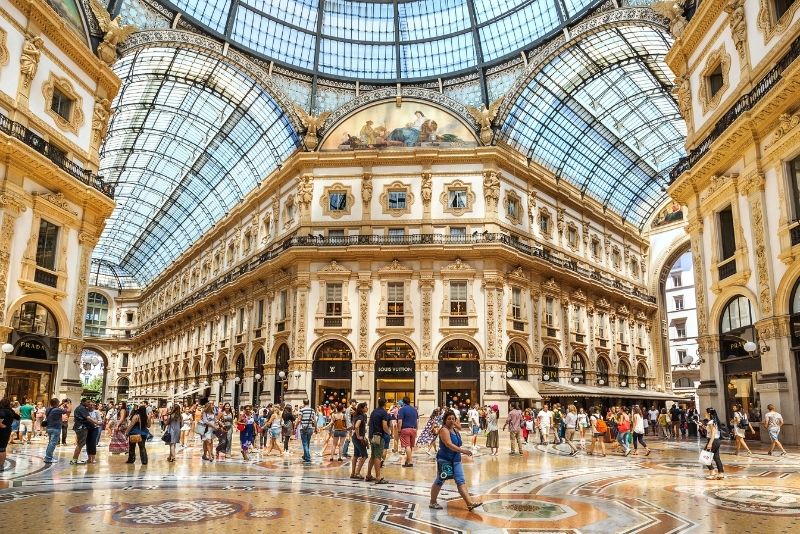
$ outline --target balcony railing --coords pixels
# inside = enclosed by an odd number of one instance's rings
[[[277,332],[281,332],[285,331],[286,327],[286,322],[287,321],[283,320],[276,323],[276,330]]]
[[[554,338],[557,336],[557,332],[555,328],[547,327],[546,330],[546,335],[549,337]]]
[[[386,316],[386,327],[400,327],[404,326],[404,316]]]
[[[449,326],[454,327],[465,327],[469,325],[469,321],[468,317],[464,316],[450,316],[449,319]]]
[[[57,166],[81,182],[95,189],[113,200],[115,189],[114,185],[105,182],[101,176],[96,175],[89,169],[85,169],[65,157],[64,153],[21,124],[13,121],[4,115],[0,114],[0,131],[20,141],[45,156]]]
[[[674,182],[679,176],[688,171],[703,157],[707,154],[714,142],[741,116],[757,105],[782,79],[784,70],[800,56],[800,36],[791,45],[789,50],[755,86],[751,92],[741,97],[720,119],[708,135],[686,156],[680,159],[670,172],[670,183]]]
[[[525,327],[524,322],[518,320],[514,320],[513,322],[512,320],[512,326],[513,330],[521,332],[525,330]]]
[[[54,274],[42,269],[36,268],[34,275],[34,281],[38,283],[52,287],[57,287],[57,275]]]
[[[719,280],[725,279],[735,274],[736,274],[736,263],[735,259],[730,259],[727,263],[723,264],[718,267],[718,274]]]
[[[477,233],[470,236],[454,239],[447,235],[437,234],[417,234],[401,236],[359,235],[334,238],[335,241],[322,236],[292,236],[235,267],[200,290],[188,296],[174,306],[164,311],[143,325],[139,332],[143,332],[225,287],[264,264],[276,259],[288,250],[299,247],[349,247],[395,245],[400,244],[408,246],[438,246],[452,244],[465,245],[503,245],[527,256],[539,259],[558,269],[573,273],[605,286],[616,293],[626,295],[652,304],[656,304],[656,297],[639,290],[636,286],[623,284],[597,271],[578,264],[577,260],[557,252],[550,251],[534,245],[529,245],[510,235],[497,233]]]
[[[342,317],[325,317],[323,322],[323,326],[327,328],[340,328],[342,325]]]

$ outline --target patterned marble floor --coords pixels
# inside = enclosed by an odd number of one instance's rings
[[[98,465],[68,466],[71,447],[58,448],[58,464],[43,464],[44,440],[23,446],[13,446],[5,471],[0,473],[0,514],[3,532],[65,533],[92,533],[205,532],[334,533],[379,532],[459,533],[476,532],[542,533],[546,532],[611,534],[616,533],[785,533],[800,532],[800,449],[790,448],[788,457],[769,457],[762,446],[755,444],[753,457],[735,456],[726,445],[723,456],[727,479],[709,482],[697,461],[698,444],[652,441],[653,453],[649,456],[570,457],[553,447],[527,446],[523,456],[509,456],[505,446],[497,458],[484,454],[464,461],[469,489],[485,506],[468,513],[451,482],[439,496],[445,510],[429,510],[428,495],[435,464],[425,453],[415,455],[415,467],[407,470],[391,457],[384,472],[389,485],[377,486],[349,479],[349,462],[331,463],[315,454],[312,466],[301,465],[297,443],[292,441],[293,453],[282,458],[253,455],[252,461],[230,460],[208,464],[201,460],[199,446],[180,450],[177,463],[166,463],[166,446],[157,441],[148,445],[149,465],[125,465],[125,456],[110,456],[101,444]]]

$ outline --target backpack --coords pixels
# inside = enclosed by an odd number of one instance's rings
[[[609,430],[608,429],[606,422],[601,418],[597,418],[596,421],[595,426],[597,434],[598,433],[605,433]]]
[[[737,412],[739,416],[739,420],[738,427],[741,429],[747,429],[749,425],[749,422],[746,415],[745,414],[741,412]]]
[[[343,431],[347,429],[347,427],[345,419],[343,417],[341,418],[334,419],[334,423],[333,428],[338,431]]]

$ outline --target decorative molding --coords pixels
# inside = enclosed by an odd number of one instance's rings
[[[773,133],[771,142],[769,146],[771,146],[778,142],[782,137],[800,124],[800,113],[798,113],[791,115],[787,113],[782,113],[779,118],[779,124]]]
[[[707,58],[706,64],[700,75],[699,98],[704,114],[716,108],[719,104],[723,95],[727,90],[729,86],[729,77],[731,58],[723,46],[712,52]],[[712,95],[708,76],[720,66],[723,81],[722,86]]]
[[[694,130],[692,107],[692,96],[690,80],[688,73],[684,74],[675,78],[672,93],[676,100],[680,113],[686,122],[690,132]]]
[[[7,46],[7,33],[4,29],[0,28],[0,67],[7,65],[10,59],[10,55]]]
[[[379,198],[383,214],[389,215],[396,217],[411,213],[411,206],[413,205],[415,198],[411,190],[411,184],[405,184],[398,180],[388,184],[384,185],[384,189]],[[405,192],[405,207],[401,208],[393,208],[389,206],[389,192]]]
[[[796,2],[792,3],[784,14],[778,19],[775,12],[774,0],[759,0],[759,9],[757,17],[757,27],[764,37],[764,44],[768,43],[773,36],[786,30],[789,26],[800,3]]]
[[[74,310],[72,329],[73,336],[80,338],[83,334],[86,306],[87,284],[87,280],[92,249],[89,245],[82,247],[80,264],[79,264],[77,297]]]
[[[443,211],[454,216],[460,216],[473,210],[475,199],[476,201],[476,196],[472,190],[471,184],[466,183],[459,179],[443,185],[443,191],[440,195],[440,201],[443,207]],[[466,205],[463,207],[449,207],[449,194],[451,190],[466,190]]]
[[[773,312],[772,293],[769,274],[769,260],[765,234],[764,215],[760,190],[756,189],[750,203],[751,210],[752,230],[755,243],[755,249],[759,303],[760,305],[760,317],[770,317]]]
[[[378,271],[379,273],[402,274],[413,274],[414,270],[410,267],[402,263],[399,260],[396,259],[382,267]]]
[[[537,219],[537,225],[541,236],[547,239],[552,239],[553,235],[553,229],[554,225],[553,221],[553,217],[550,211],[547,207],[543,206],[539,208]],[[546,221],[546,229],[542,228],[543,221]]]
[[[744,10],[745,0],[727,0],[723,10],[729,14],[729,24],[733,41],[740,58],[743,66],[747,61],[747,29]]]
[[[47,80],[42,86],[42,93],[44,97],[45,111],[47,115],[51,117],[57,126],[62,129],[73,133],[77,135],[79,128],[84,124],[84,116],[82,108],[83,101],[68,79],[59,77],[50,72]],[[57,89],[71,100],[71,104],[68,118],[64,118],[52,109],[52,101],[55,89]]]
[[[483,171],[483,192],[486,204],[487,213],[496,213],[499,200],[500,182],[497,171],[492,169]]]
[[[320,198],[320,204],[324,215],[336,219],[351,214],[352,207],[355,201],[355,197],[352,193],[352,187],[338,182],[324,188],[324,192]],[[345,205],[344,209],[338,210],[330,210],[330,193],[345,193]]]
[[[101,144],[105,137],[109,120],[112,112],[110,100],[103,98],[99,98],[95,103],[93,111],[92,124],[92,142],[98,146]]]
[[[512,189],[507,189],[503,201],[503,205],[506,217],[514,224],[521,224],[524,218],[524,209],[522,206],[522,198]]]
[[[326,273],[343,274],[350,275],[352,271],[348,269],[340,264],[335,260],[331,260],[329,264],[317,272],[322,273]]]
[[[474,268],[468,264],[463,262],[460,258],[456,258],[455,262],[441,269],[441,272],[475,272]]]
[[[528,210],[529,222],[532,226],[534,223],[535,213],[537,202],[537,191],[528,191]]]
[[[33,195],[36,198],[40,198],[68,213],[74,216],[78,216],[78,212],[72,209],[63,194],[59,192],[54,193],[46,192],[34,192]]]
[[[313,174],[302,174],[297,180],[297,192],[295,198],[295,202],[302,208],[308,208],[312,202],[313,196]]]

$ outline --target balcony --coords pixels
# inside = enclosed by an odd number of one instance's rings
[[[578,343],[585,343],[585,334],[576,332],[574,334],[575,342]]]
[[[557,335],[557,329],[548,326],[547,328],[546,326],[546,336],[548,337],[555,338]]]
[[[720,281],[725,279],[736,274],[736,262],[734,257],[725,263],[718,266],[718,277]]]
[[[469,326],[469,318],[466,316],[449,316],[449,326],[454,327],[465,327]]]
[[[276,323],[276,332],[282,332],[286,330],[286,320],[282,320]]]
[[[259,328],[254,329],[254,338],[258,339],[259,338],[263,337],[263,329],[259,327]]]
[[[516,331],[524,332],[525,330],[525,323],[519,320],[513,320],[512,323],[512,329]]]
[[[42,268],[36,268],[34,275],[34,282],[56,288],[58,279],[57,275],[49,271]]]
[[[598,338],[598,342],[600,347],[603,348],[607,348],[608,346],[608,339]]]
[[[324,317],[323,324],[324,328],[342,328],[342,317]]]
[[[114,186],[105,182],[102,177],[96,175],[89,169],[85,169],[65,157],[64,153],[21,124],[13,121],[4,115],[0,114],[0,131],[18,140],[46,157],[58,167],[73,177],[86,185],[95,189],[110,198],[114,199]]]
[[[404,316],[386,316],[386,327],[403,327],[405,322],[404,320]]]
[[[235,342],[237,345],[243,343],[244,339],[244,334],[237,334],[235,337]]]

